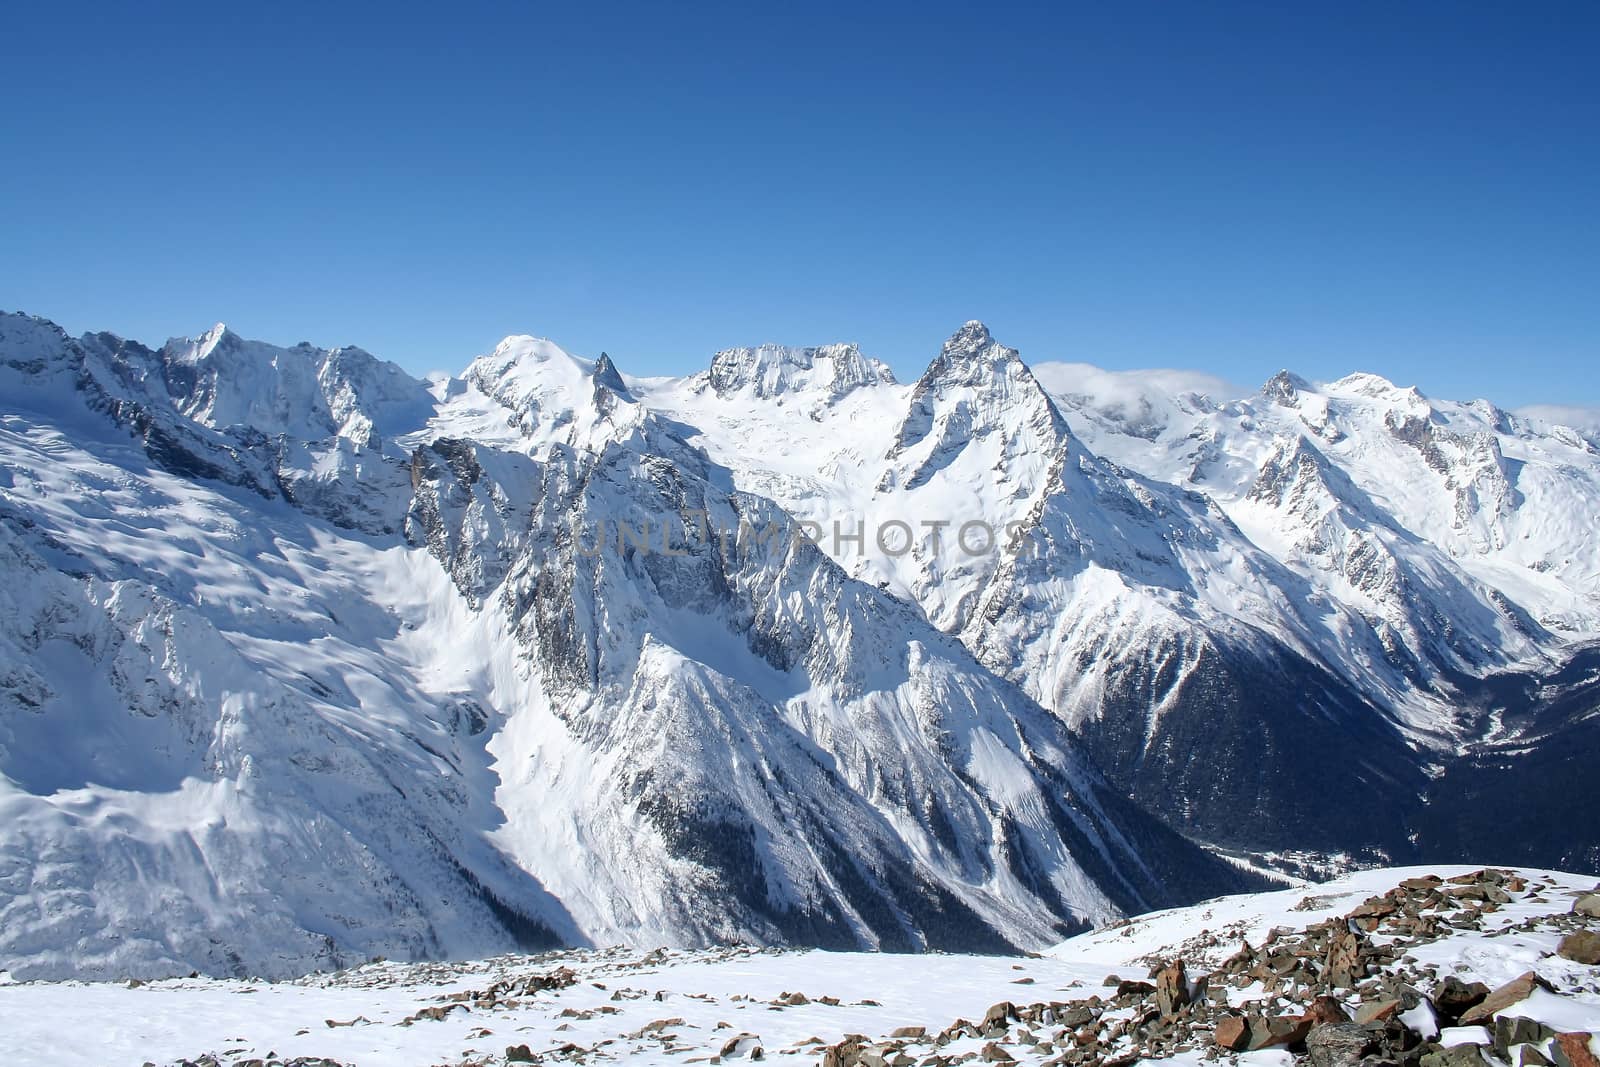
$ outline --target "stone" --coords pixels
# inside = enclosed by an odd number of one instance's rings
[[[1467,984],[1453,974],[1443,979],[1435,989],[1431,999],[1439,1016],[1447,1025],[1454,1025],[1467,1011],[1481,1003],[1490,993],[1489,987],[1480,982]]]
[[[1590,893],[1575,901],[1572,908],[1573,913],[1596,918],[1600,918],[1600,893]]]
[[[1071,1029],[1076,1029],[1094,1021],[1094,1012],[1086,1006],[1075,1006],[1058,1011],[1056,1021],[1058,1025]]]
[[[1326,960],[1326,972],[1329,983],[1336,988],[1351,988],[1366,974],[1361,958],[1361,942],[1354,933],[1346,931],[1330,943]]]
[[[1420,1059],[1420,1067],[1487,1067],[1481,1050],[1477,1045],[1465,1044],[1447,1048],[1439,1048],[1424,1054]]]
[[[1345,1022],[1316,1027],[1305,1038],[1307,1053],[1314,1067],[1359,1067],[1362,1058],[1374,1043],[1374,1035],[1364,1027],[1357,1024]]]
[[[1116,993],[1117,997],[1130,996],[1147,996],[1155,991],[1155,987],[1147,982],[1135,980],[1124,980],[1117,985]]]
[[[1518,1062],[1515,1067],[1553,1067],[1552,1061],[1537,1048],[1530,1045],[1523,1045],[1519,1050]]]
[[[1313,1022],[1302,1017],[1289,1017],[1285,1016],[1252,1021],[1249,1049],[1254,1051],[1266,1048],[1291,1046],[1301,1043],[1312,1030]]]
[[[923,1039],[926,1035],[926,1029],[922,1026],[905,1026],[894,1029],[889,1036],[898,1039]]]
[[[1017,1062],[1013,1056],[993,1041],[984,1046],[980,1054],[981,1058],[986,1062],[999,1063],[1012,1063]]]
[[[1530,971],[1523,974],[1490,993],[1483,1001],[1463,1014],[1459,1024],[1465,1026],[1482,1024],[1492,1019],[1494,1015],[1528,998],[1537,988],[1548,988],[1535,972]]]
[[[726,1059],[740,1057],[756,1060],[764,1058],[764,1050],[761,1045],[759,1036],[748,1033],[742,1033],[728,1039],[721,1048],[720,1057]]]
[[[1012,1002],[1006,1001],[992,1005],[986,1013],[983,1022],[983,1028],[987,1029],[997,1026],[1002,1028],[1006,1027],[1010,1020],[1019,1018],[1016,1006]]]
[[[1563,958],[1587,965],[1600,965],[1600,932],[1589,930],[1581,930],[1570,934],[1563,938],[1558,947],[1557,954]]]
[[[1593,1035],[1586,1032],[1562,1033],[1556,1037],[1552,1047],[1553,1059],[1557,1067],[1600,1067],[1600,1058],[1596,1057],[1591,1046]]]
[[[1495,1050],[1503,1057],[1508,1057],[1511,1047],[1526,1044],[1542,1044],[1555,1036],[1555,1032],[1537,1021],[1527,1018],[1502,1014],[1495,1018],[1493,1030]]]
[[[1402,1002],[1398,999],[1384,999],[1365,1003],[1356,1011],[1355,1022],[1364,1024],[1386,1020],[1395,1017],[1402,1009]]]
[[[1213,1040],[1219,1047],[1232,1051],[1243,1051],[1248,1047],[1251,1034],[1248,1020],[1242,1016],[1228,1015],[1218,1020],[1214,1029]]]
[[[1158,1007],[1163,1015],[1171,1015],[1188,1006],[1190,1000],[1185,966],[1182,960],[1178,960],[1160,970],[1156,977],[1155,989]]]
[[[1324,994],[1314,998],[1303,1017],[1311,1020],[1315,1026],[1324,1026],[1351,1022],[1351,1018],[1337,998]]]
[[[533,1063],[537,1062],[535,1055],[527,1044],[510,1046],[506,1049],[505,1058],[508,1063]]]
[[[1550,1046],[1551,1057],[1555,1067],[1600,1067],[1600,1060],[1595,1056],[1592,1046],[1595,1034],[1586,1032],[1570,1032],[1556,1035]]]

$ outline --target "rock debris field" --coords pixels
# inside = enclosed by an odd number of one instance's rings
[[[107,983],[0,982],[0,1063],[29,1067],[93,1063],[117,1067],[366,1067],[370,1065],[715,1064],[756,1061],[836,1067],[940,1067],[1011,1063],[1065,1067],[1121,1067],[1141,1061],[1346,1067],[1392,1063],[1415,1067],[1600,1067],[1600,887],[1594,879],[1535,870],[1431,868],[1361,872],[1329,883],[1219,900],[1133,919],[1070,940],[1039,957],[862,954],[748,948],[583,950],[459,963],[381,963],[279,983],[193,978]]]

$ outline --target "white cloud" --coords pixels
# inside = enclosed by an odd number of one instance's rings
[[[1537,404],[1516,408],[1514,413],[1523,417],[1571,427],[1589,433],[1600,433],[1600,408],[1580,406],[1552,404]]]

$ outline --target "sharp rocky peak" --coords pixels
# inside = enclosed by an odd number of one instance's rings
[[[1268,399],[1288,404],[1294,402],[1301,392],[1309,391],[1313,388],[1306,379],[1283,368],[1266,381],[1261,388],[1260,394]]]

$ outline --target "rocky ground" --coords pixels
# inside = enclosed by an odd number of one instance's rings
[[[278,984],[194,979],[138,983],[0,983],[0,1064],[34,1067],[84,1063],[200,1067],[501,1067],[506,1064],[725,1063],[755,1060],[826,1067],[939,1067],[1012,1063],[1084,1067],[1164,1060],[1176,1067],[1217,1060],[1253,1067],[1354,1067],[1391,1062],[1413,1067],[1596,1067],[1600,1024],[1600,887],[1591,880],[1541,871],[1444,869],[1377,872],[1149,915],[1073,939],[1041,958],[798,952],[750,949],[567,952],[460,963],[383,963]]]
[[[1549,1021],[1587,1015],[1600,1028],[1600,1009],[1573,996],[1600,993],[1600,886],[1567,904],[1549,882],[1510,871],[1487,869],[1446,879],[1436,875],[1415,876],[1335,917],[1297,929],[1276,926],[1255,946],[1227,931],[1203,931],[1171,951],[1142,958],[1149,968],[1141,977],[1106,976],[1103,991],[1071,1000],[996,1003],[978,1021],[958,1020],[934,1034],[912,1027],[878,1042],[855,1034],[828,1047],[823,1067],[934,1067],[978,1061],[1004,1064],[1033,1059],[1052,1067],[1113,1067],[1198,1053],[1209,1059],[1276,1048],[1307,1056],[1316,1067],[1393,1063],[1414,1067],[1482,1067],[1492,1059],[1522,1067],[1600,1067],[1594,1035]],[[1463,932],[1479,935],[1486,941],[1539,933],[1556,937],[1557,980],[1532,969],[1495,988],[1462,978],[1420,951]],[[1491,918],[1512,904],[1535,913],[1497,924]],[[1224,947],[1237,949],[1216,960]]]

